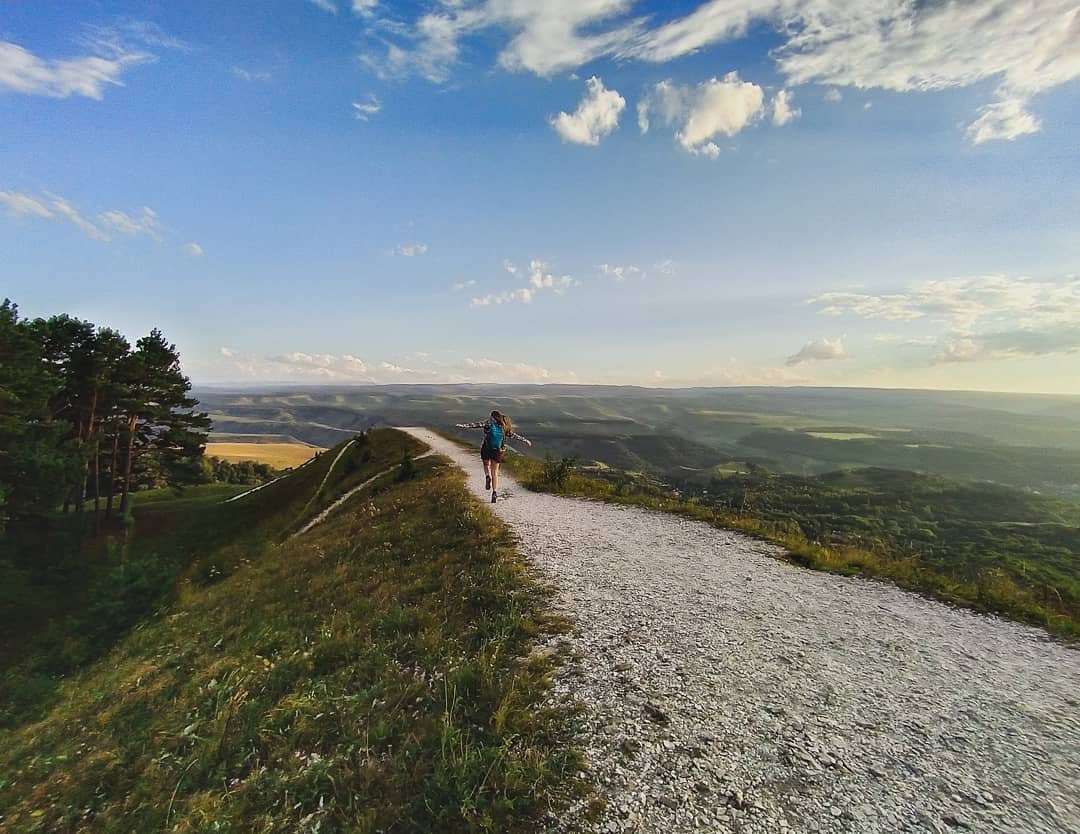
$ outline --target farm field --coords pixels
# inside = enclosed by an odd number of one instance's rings
[[[220,458],[230,462],[245,461],[249,460],[267,464],[277,469],[294,468],[303,464],[322,451],[322,447],[296,442],[291,443],[211,442],[207,447],[207,456]]]

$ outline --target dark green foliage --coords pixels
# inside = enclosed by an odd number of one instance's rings
[[[546,486],[561,491],[566,485],[570,476],[573,472],[577,459],[573,457],[564,457],[556,459],[547,454],[544,461],[541,478]]]
[[[16,518],[47,514],[60,505],[82,512],[92,496],[96,515],[104,492],[106,517],[111,514],[115,492],[122,492],[121,513],[127,511],[130,493],[135,489],[197,482],[204,476],[201,460],[210,418],[193,410],[198,403],[188,395],[190,384],[180,369],[179,354],[157,329],[137,342],[134,351],[120,333],[65,315],[31,321],[19,318],[16,306],[5,300],[0,307],[0,505],[8,516]]]
[[[93,644],[101,644],[110,641],[158,608],[172,592],[178,568],[175,562],[152,553],[122,562],[96,581],[89,590],[87,606],[71,618],[70,631]]]
[[[216,483],[239,484],[253,486],[267,482],[279,476],[280,472],[268,464],[250,460],[233,462],[209,456],[202,460],[202,481],[208,483]]]
[[[411,455],[405,453],[402,458],[398,471],[398,481],[406,481],[411,479],[415,476],[416,468]]]

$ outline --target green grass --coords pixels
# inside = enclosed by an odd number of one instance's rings
[[[171,589],[98,659],[83,663],[50,687],[27,661],[4,676],[25,706],[0,732],[0,829],[13,831],[342,832],[407,831],[536,831],[539,816],[557,797],[585,792],[576,776],[582,763],[568,740],[572,716],[542,703],[558,657],[529,653],[536,638],[566,630],[565,622],[546,613],[546,591],[528,575],[508,530],[468,495],[461,472],[430,457],[367,487],[306,535],[287,538],[297,522],[418,446],[411,438],[388,430],[374,433],[339,464],[313,502],[311,493],[327,474],[331,453],[290,477],[234,504],[147,502],[136,521],[125,564],[179,564]]]
[[[779,506],[769,517],[754,513],[739,515],[694,499],[684,499],[679,493],[652,480],[627,473],[605,473],[605,478],[574,471],[560,487],[552,482],[550,470],[541,459],[519,456],[508,456],[506,467],[527,488],[535,491],[554,492],[670,512],[750,535],[781,545],[786,560],[804,567],[846,575],[863,575],[889,580],[900,586],[957,605],[999,614],[1044,628],[1053,635],[1075,642],[1080,636],[1080,609],[1076,606],[1075,580],[1051,572],[1049,580],[1040,575],[1049,571],[1035,571],[1013,558],[996,560],[987,568],[979,568],[978,553],[955,553],[956,569],[911,555],[903,558],[866,548],[843,545],[827,546],[808,540],[796,520],[796,508]],[[908,473],[893,473],[899,476],[916,477]]]

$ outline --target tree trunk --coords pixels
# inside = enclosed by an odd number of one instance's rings
[[[79,485],[76,500],[76,510],[80,515],[84,513],[90,475],[90,461],[88,457],[84,461],[83,476]],[[95,387],[90,407],[89,416],[82,444],[84,449],[89,447],[91,439],[94,435],[94,429],[96,417],[96,408],[98,393]]]
[[[128,433],[123,486],[120,509],[121,516],[125,516],[130,508],[130,484],[133,465],[133,454],[135,442],[135,435],[138,417],[133,415],[129,420],[127,429]]]
[[[112,514],[115,494],[116,475],[119,450],[119,441],[120,435],[119,426],[117,426],[115,431],[109,471],[109,487],[105,517],[110,518]]]

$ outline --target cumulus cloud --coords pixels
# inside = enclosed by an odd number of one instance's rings
[[[833,340],[824,338],[808,342],[796,353],[787,359],[786,363],[790,368],[809,362],[822,361],[841,360],[849,358],[841,338]]]
[[[378,98],[373,94],[369,94],[366,100],[352,103],[355,118],[362,121],[368,121],[370,117],[381,111],[382,105]]]
[[[528,71],[545,77],[572,70],[601,57],[664,63],[716,44],[744,37],[753,25],[772,27],[782,40],[771,54],[789,85],[823,84],[839,93],[839,88],[927,92],[996,81],[995,99],[971,126],[971,140],[1013,139],[1037,129],[1038,120],[1027,114],[1027,102],[1034,96],[1080,77],[1080,13],[1074,0],[947,2],[916,3],[909,0],[885,0],[845,5],[841,15],[835,0],[707,0],[685,15],[661,23],[637,13],[642,5],[634,0],[547,0],[543,3],[507,2],[503,0],[452,0],[410,22],[388,21],[375,43],[384,55],[368,59],[391,72],[418,72],[435,81],[444,81],[461,54],[461,39],[494,29],[506,38],[497,60],[506,69]]]
[[[1047,355],[1080,351],[1080,276],[1067,276],[1046,280],[1000,275],[918,282],[898,292],[873,294],[843,292],[822,294],[808,301],[824,314],[903,322],[920,322],[937,330],[932,336],[908,340],[906,346],[927,349],[934,362],[957,362]]]
[[[122,86],[121,76],[131,67],[152,60],[152,56],[143,52],[114,51],[111,55],[93,55],[64,59],[43,59],[15,43],[0,41],[0,88],[18,93],[56,98],[65,98],[75,95],[101,101],[108,86]]]
[[[715,157],[719,155],[721,149],[712,139],[720,135],[732,137],[759,119],[764,111],[764,93],[761,87],[751,82],[742,81],[736,72],[730,72],[721,79],[712,78],[693,87],[677,85],[670,81],[663,81],[656,84],[638,106],[638,123],[642,133],[649,132],[654,119],[667,127],[675,127],[675,137],[680,146],[692,153]]]
[[[528,270],[522,270],[510,261],[504,261],[504,269],[514,277],[523,278],[527,281],[525,286],[474,297],[470,301],[471,307],[484,307],[515,303],[527,304],[532,302],[538,293],[549,290],[558,295],[562,295],[570,288],[579,283],[571,275],[557,275],[549,271],[549,265],[542,260],[534,259],[529,262]]]
[[[782,126],[787,124],[801,116],[801,110],[792,106],[793,94],[787,90],[780,90],[773,99],[771,116],[773,124],[777,126]]]
[[[827,89],[824,95],[824,99],[832,103],[838,103],[842,101],[843,97],[841,91],[834,87],[832,87]]]
[[[572,114],[561,112],[548,121],[565,142],[596,146],[600,140],[617,129],[620,116],[626,105],[626,101],[617,91],[606,89],[599,77],[593,76],[586,81],[586,94]]]
[[[423,242],[410,242],[412,243],[400,244],[393,249],[391,254],[403,257],[414,257],[421,256],[427,253],[428,249],[428,244]]]
[[[203,257],[204,253],[202,246],[194,242],[189,242],[183,247],[185,252],[192,257],[199,258]]]

